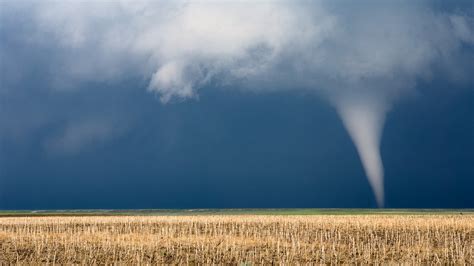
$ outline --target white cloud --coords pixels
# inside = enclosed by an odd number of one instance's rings
[[[254,1],[234,1],[96,1],[48,1],[22,6],[32,15],[36,31],[31,38],[42,43],[51,43],[58,46],[59,56],[54,78],[60,86],[94,80],[99,81],[118,80],[127,75],[140,75],[150,80],[149,89],[161,95],[163,101],[178,98],[192,98],[197,96],[197,90],[212,79],[224,83],[229,80],[239,80],[243,85],[257,90],[288,89],[300,88],[320,91],[331,94],[358,87],[373,90],[385,90],[387,94],[398,94],[401,88],[413,87],[415,79],[429,77],[434,64],[455,60],[459,55],[461,43],[471,43],[474,35],[473,19],[467,15],[447,14],[437,11],[422,2],[411,4],[403,2],[397,5],[370,3],[351,4],[343,6],[326,1]],[[397,86],[380,85],[388,80]]]

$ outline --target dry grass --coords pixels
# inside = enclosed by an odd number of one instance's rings
[[[0,218],[0,264],[19,263],[61,263],[106,264],[118,262],[131,264],[162,263],[197,264],[247,263],[258,264],[281,263],[293,264],[298,263],[387,263],[391,262],[421,264],[473,264],[474,215],[426,215],[422,216],[410,215],[401,216],[391,215],[283,216],[232,215],[234,216],[179,216],[157,217],[134,216],[120,217],[46,217]]]

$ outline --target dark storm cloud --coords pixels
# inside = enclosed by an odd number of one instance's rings
[[[131,119],[115,119],[127,115],[126,110],[117,106],[109,107],[105,97],[92,112],[82,105],[97,96],[101,87],[109,87],[101,95],[118,95],[118,85],[130,79],[141,80],[149,90],[158,95],[163,103],[174,100],[198,99],[200,89],[216,87],[233,88],[262,92],[279,91],[293,91],[316,92],[334,105],[356,146],[380,205],[383,205],[383,169],[379,150],[381,136],[386,114],[398,98],[413,91],[419,82],[429,82],[435,75],[455,83],[472,84],[470,73],[473,67],[474,23],[472,9],[440,8],[437,3],[428,1],[383,3],[372,1],[353,3],[329,1],[264,1],[250,4],[246,1],[119,1],[115,2],[9,1],[2,3],[1,20],[2,94],[4,111],[1,125],[3,137],[35,134],[45,127],[57,127],[51,135],[45,137],[43,148],[72,154],[121,134],[127,129]],[[33,100],[35,96],[52,101],[65,114],[59,114]],[[32,116],[24,115],[21,123],[11,117],[21,118],[25,108],[35,109]],[[53,100],[66,97],[73,105],[60,107],[62,102]],[[80,100],[74,103],[75,93]]]

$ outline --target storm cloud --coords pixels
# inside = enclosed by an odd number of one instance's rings
[[[210,86],[259,92],[270,92],[280,90],[314,93],[328,100],[336,109],[356,146],[379,205],[384,205],[383,168],[379,148],[386,114],[400,97],[412,93],[420,81],[429,82],[432,77],[440,75],[454,83],[472,83],[470,75],[473,69],[474,21],[472,9],[440,10],[433,1],[402,1],[395,3],[368,1],[348,4],[343,1],[101,1],[94,2],[73,1],[2,2],[2,30],[17,27],[16,42],[53,51],[43,77],[48,83],[51,90],[81,90],[89,82],[119,82],[130,77],[142,77],[146,82],[148,91],[159,96],[162,103],[199,98],[199,90]],[[79,150],[80,143],[89,143],[92,138],[104,139],[109,133],[108,129],[93,123],[94,127],[68,126],[58,140],[51,140],[48,145],[57,150]],[[16,58],[8,53],[8,45],[2,45],[2,69],[17,69],[4,72],[1,89],[7,93],[21,82],[21,71],[28,71],[29,66],[20,67],[14,63]]]

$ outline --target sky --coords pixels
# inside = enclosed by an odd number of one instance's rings
[[[143,208],[360,208],[474,208],[474,78],[474,5],[468,1],[353,1],[219,1],[4,1],[0,3],[0,209],[120,209]]]

